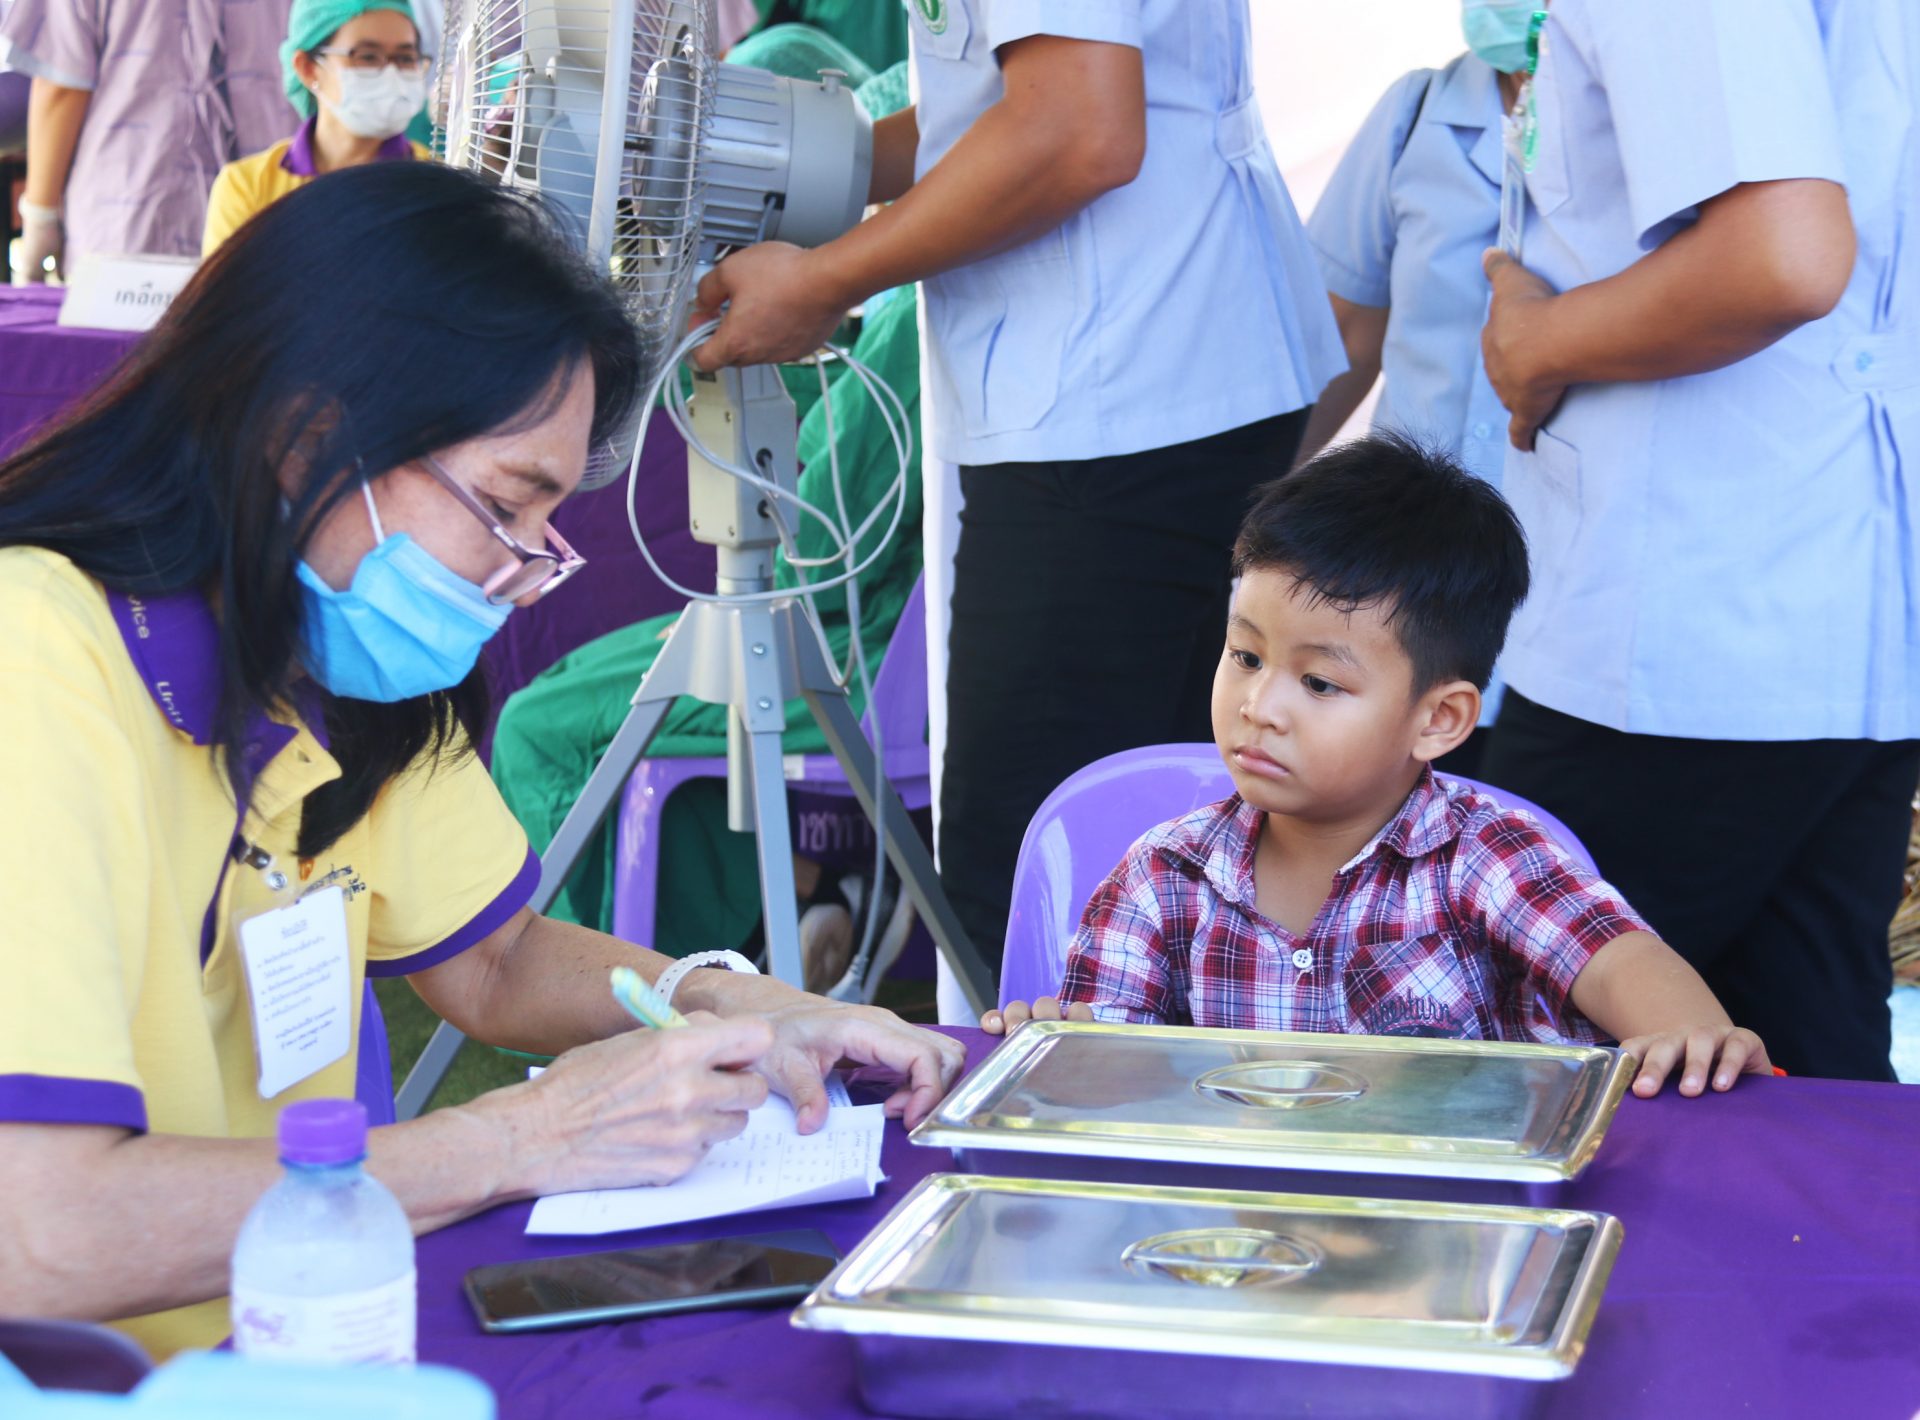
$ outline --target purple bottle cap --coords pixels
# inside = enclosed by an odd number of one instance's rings
[[[331,1165],[355,1161],[365,1156],[368,1124],[366,1107],[352,1099],[320,1099],[291,1104],[281,1112],[278,1122],[279,1155],[283,1163],[305,1165]]]

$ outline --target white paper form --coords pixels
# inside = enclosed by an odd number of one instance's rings
[[[884,1105],[853,1106],[842,1081],[828,1080],[830,1107],[825,1125],[812,1136],[800,1136],[791,1105],[776,1096],[751,1114],[743,1134],[715,1146],[699,1166],[673,1184],[560,1194],[539,1199],[525,1228],[529,1235],[585,1235],[634,1230],[775,1208],[870,1197],[884,1177],[879,1165],[885,1118]]]

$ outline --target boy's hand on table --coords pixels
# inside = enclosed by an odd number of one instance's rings
[[[1638,1058],[1641,1066],[1631,1089],[1642,1098],[1655,1097],[1677,1065],[1682,1067],[1678,1088],[1681,1095],[1695,1098],[1706,1091],[1710,1074],[1712,1090],[1722,1093],[1732,1088],[1738,1076],[1747,1073],[1770,1075],[1773,1069],[1762,1040],[1752,1031],[1724,1024],[1636,1036],[1622,1042],[1622,1049]]]
[[[1093,1022],[1092,1008],[1084,1003],[1072,1003],[1063,1012],[1060,1001],[1054,996],[1044,996],[1032,1002],[1011,1001],[1005,1007],[987,1011],[981,1018],[980,1026],[985,1033],[997,1035],[1009,1034],[1028,1020]]]

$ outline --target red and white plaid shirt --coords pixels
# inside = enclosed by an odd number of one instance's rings
[[[1202,1026],[1510,1040],[1555,1044],[1592,1042],[1597,1032],[1567,999],[1574,979],[1594,953],[1624,932],[1651,930],[1614,889],[1573,860],[1534,818],[1428,772],[1390,822],[1335,875],[1329,899],[1305,937],[1297,936],[1257,912],[1253,867],[1263,813],[1236,796],[1156,828],[1139,840],[1091,898],[1071,949],[1060,1000],[1087,1003],[1102,1021],[1188,1023]]]

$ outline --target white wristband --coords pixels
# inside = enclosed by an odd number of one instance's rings
[[[62,220],[62,207],[58,205],[44,206],[21,198],[16,205],[22,219],[23,226],[33,224],[59,224]]]
[[[655,991],[670,1004],[675,991],[687,974],[696,968],[725,966],[730,971],[759,975],[757,967],[741,953],[731,950],[702,952],[677,960],[661,974],[654,984]]]

